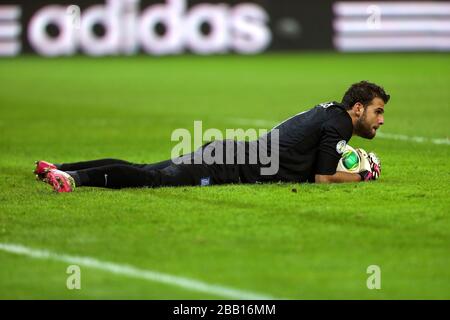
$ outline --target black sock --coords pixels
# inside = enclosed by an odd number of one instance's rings
[[[64,171],[67,173],[74,179],[75,183],[76,186],[80,186],[82,185],[82,181],[80,176],[77,171]]]
[[[78,179],[79,186],[84,186],[101,187],[117,189],[131,187],[145,187],[154,185],[155,181],[158,180],[159,172],[155,170],[154,171],[145,170],[129,165],[114,164],[116,165],[111,165],[81,170],[77,170],[73,176],[74,179]],[[72,177],[73,171],[68,172]]]

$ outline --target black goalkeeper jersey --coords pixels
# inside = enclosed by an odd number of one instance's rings
[[[314,182],[315,174],[331,175],[335,173],[337,165],[346,144],[352,136],[353,127],[351,118],[343,106],[335,101],[318,105],[311,109],[289,118],[272,129],[267,136],[269,143],[274,130],[277,129],[279,134],[279,169],[277,174],[272,176],[264,176],[260,174],[260,166],[244,165],[240,171],[241,178],[244,182],[271,181],[302,182]],[[261,144],[261,140],[250,142],[249,149],[254,149]]]

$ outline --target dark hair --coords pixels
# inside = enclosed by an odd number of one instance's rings
[[[342,99],[342,103],[347,110],[352,108],[358,101],[366,107],[375,97],[381,98],[386,104],[389,100],[391,96],[385,92],[383,88],[373,83],[366,81],[360,81],[360,82],[352,84],[350,88],[346,91]]]

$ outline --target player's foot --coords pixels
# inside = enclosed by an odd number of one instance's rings
[[[57,168],[54,164],[44,161],[40,160],[42,161],[36,161],[35,163],[36,167],[34,171],[34,172],[36,175],[36,179],[43,181],[45,181],[47,172],[51,170],[52,169],[57,169]]]
[[[56,169],[51,169],[47,172],[46,177],[46,182],[51,185],[55,192],[72,192],[75,188],[75,182],[73,178],[67,173]]]

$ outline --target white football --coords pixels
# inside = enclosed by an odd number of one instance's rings
[[[338,163],[336,171],[353,173],[357,173],[366,170],[370,170],[370,166],[369,157],[367,153],[364,149],[358,148],[354,148],[348,145],[347,144]]]
[[[361,161],[360,157],[357,151],[352,147],[347,144],[344,149],[342,153],[341,159],[339,160],[336,171],[355,173],[358,173],[360,169],[360,165]]]

